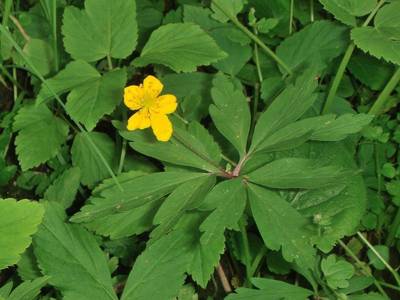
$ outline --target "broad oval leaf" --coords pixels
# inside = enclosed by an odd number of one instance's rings
[[[198,66],[208,65],[225,57],[226,55],[217,45],[213,39],[197,25],[187,23],[183,24],[170,24],[162,26],[153,32],[141,53],[140,57],[134,60],[133,64],[138,67],[150,64],[163,64],[170,68],[176,72],[190,72],[195,71]]]

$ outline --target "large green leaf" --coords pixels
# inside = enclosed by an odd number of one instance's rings
[[[47,161],[55,156],[60,150],[62,144],[66,141],[69,129],[67,124],[62,120],[54,115],[45,105],[36,106],[32,105],[25,105],[19,110],[14,122],[13,127],[15,131],[19,131],[15,141],[17,154],[22,170],[27,170]]]
[[[116,58],[124,58],[130,55],[136,47],[137,39],[136,0],[86,0],[84,11],[72,6],[67,7],[64,12],[62,31],[64,38],[64,44],[67,51],[75,59],[82,59],[90,62],[98,60],[108,56]]]
[[[34,251],[41,269],[45,275],[51,276],[49,282],[63,293],[63,299],[73,299],[77,300],[98,299],[116,300],[117,298],[112,287],[111,275],[109,271],[106,258],[101,250],[94,237],[79,225],[65,223],[66,216],[61,206],[55,203],[46,202],[46,213],[43,223],[34,238]]]
[[[137,177],[137,174],[133,174],[133,177],[127,176],[121,184],[122,190],[117,186],[113,185],[101,191],[95,198],[91,198],[90,203],[83,207],[80,212],[76,214],[72,217],[72,221],[77,222],[89,222],[97,218],[125,212],[142,206],[165,196],[172,192],[178,185],[190,180],[209,175],[206,173],[172,172],[161,172]]]
[[[213,84],[213,88],[211,92],[214,104],[210,106],[210,114],[217,128],[236,149],[242,157],[246,151],[247,140],[249,132],[251,117],[249,107],[245,96],[242,90],[236,86],[227,76],[220,74],[215,77]]]
[[[357,46],[362,50],[369,53],[374,56],[396,64],[400,64],[400,2],[397,1],[386,5],[378,11],[374,21],[374,27],[369,26],[367,27],[354,28],[351,32],[351,36]]]
[[[224,235],[225,229],[233,229],[238,230],[238,222],[244,211],[247,201],[246,191],[242,182],[242,179],[238,179],[230,180],[222,182],[215,186],[213,190],[208,194],[205,201],[213,203],[216,207],[207,218],[200,226],[200,231],[203,232],[201,239],[201,243],[206,246],[216,239],[220,239],[224,240]]]
[[[329,21],[317,21],[312,23],[283,41],[278,47],[276,51],[277,54],[292,70],[303,64],[315,64],[322,67],[331,62],[336,57],[343,53],[348,43],[347,32],[346,27],[337,24]]]
[[[231,294],[224,299],[229,300],[236,300],[240,299],[255,300],[260,300],[264,299],[273,300],[302,300],[306,299],[314,293],[307,289],[281,281],[271,279],[261,278],[252,278],[251,281],[255,287],[259,289],[239,288],[235,290],[236,294]]]
[[[130,144],[131,147],[142,154],[156,158],[162,161],[178,165],[200,169],[211,172],[220,172],[219,164],[221,156],[220,149],[207,130],[198,123],[194,122],[188,125],[186,130],[183,128],[175,127],[173,137],[169,142],[161,143],[154,138],[154,136],[144,131],[129,132],[125,131],[121,132],[122,136],[127,139],[132,141]]]
[[[109,173],[101,159],[88,138],[88,136],[101,152],[104,157],[107,164],[113,166],[114,163],[115,147],[113,140],[103,133],[95,132],[88,133],[84,132],[76,135],[71,150],[73,165],[80,168],[81,172],[81,182],[86,185],[92,185],[104,179],[109,177]]]
[[[312,189],[329,186],[343,182],[343,176],[350,173],[339,166],[329,165],[323,165],[320,161],[301,158],[290,158],[278,159],[254,171],[247,175],[250,181],[267,187],[285,189],[295,188]]]
[[[317,98],[317,96],[314,92],[318,84],[316,78],[318,71],[313,68],[307,70],[304,74],[297,79],[295,83],[288,86],[274,101],[269,107],[260,117],[256,125],[252,142],[250,149],[250,152],[255,152],[263,141],[278,130],[296,121],[313,105]]]
[[[152,221],[156,212],[160,205],[160,200],[156,200],[136,208],[123,212],[113,214],[102,217],[98,217],[91,221],[83,224],[87,229],[94,231],[99,235],[108,236],[112,239],[117,239],[140,234],[150,229],[153,225]],[[101,194],[108,190],[115,188],[115,182],[111,178],[105,180],[93,190],[91,199],[89,197],[89,203],[93,202],[95,198],[99,198],[98,202],[101,201]],[[119,182],[131,181],[135,178],[146,175],[144,173],[136,171],[129,171],[131,172],[123,173],[117,177]]]
[[[41,223],[44,212],[43,207],[39,203],[26,200],[17,201],[13,199],[0,199],[0,270],[5,268],[18,262],[22,253],[31,244],[31,235],[35,233],[39,224]]]
[[[311,241],[311,234],[307,229],[308,221],[284,199],[276,193],[252,184],[249,184],[249,199],[252,213],[261,235],[267,247],[272,250],[282,250],[283,257],[290,262],[294,261],[302,267],[312,268],[314,263],[314,250]]]
[[[198,66],[207,65],[225,57],[226,55],[217,45],[214,40],[197,25],[188,23],[182,24],[167,24],[154,31],[143,49],[140,57],[133,61],[135,66],[145,66],[149,64],[162,64],[167,66],[177,72],[190,72],[195,71]]]
[[[121,300],[140,299],[150,299],[159,300],[172,299],[177,296],[180,288],[184,284],[185,272],[192,256],[190,249],[190,244],[187,242],[192,239],[190,235],[185,234],[180,231],[175,231],[148,246],[145,250],[136,260],[132,270],[125,285]]]

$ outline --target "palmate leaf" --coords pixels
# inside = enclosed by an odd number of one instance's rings
[[[278,159],[248,174],[249,181],[271,188],[289,189],[294,188],[312,189],[316,188],[320,188],[337,184],[343,182],[343,176],[347,175],[350,173],[340,166],[328,165],[324,165],[315,159],[293,158],[288,158]]]
[[[362,50],[378,58],[382,58],[390,62],[400,65],[400,2],[394,2],[386,5],[378,11],[374,21],[374,27],[366,27],[354,28],[351,32],[351,37],[356,45]]]
[[[299,265],[306,268],[312,268],[314,261],[314,254],[315,252],[311,243],[311,235],[306,228],[308,221],[284,199],[280,197],[277,193],[271,191],[253,184],[249,184],[249,199],[252,213],[261,235],[267,247],[272,250],[282,250],[283,257],[290,262],[294,261]]]
[[[324,20],[325,21],[317,21],[312,23],[283,41],[277,48],[276,53],[292,70],[303,64],[314,64],[320,67],[324,67],[336,57],[343,53],[348,43],[347,30],[345,26]]]
[[[84,11],[72,6],[68,6],[64,11],[62,31],[64,38],[64,44],[67,51],[74,59],[81,59],[90,62],[102,59],[106,56],[110,56],[116,58],[125,58],[132,53],[136,46],[138,36],[136,16],[136,1],[132,0],[117,0],[113,1],[103,0],[86,0]]]
[[[221,156],[221,152],[218,145],[213,138],[203,126],[196,122],[192,122],[186,129],[175,126],[173,137],[170,141],[163,143],[158,142],[153,135],[145,131],[137,131],[131,132],[125,131],[119,132],[123,137],[131,141],[130,146],[135,150],[145,155],[173,164],[195,168],[215,173],[220,171],[219,163]]]
[[[115,185],[110,186],[99,193],[95,198],[91,198],[90,203],[84,206],[79,213],[75,214],[71,220],[75,222],[90,222],[97,218],[108,216],[129,211],[157,200],[169,194],[179,185],[187,181],[210,175],[206,173],[188,172],[161,172],[142,176],[133,175],[133,177],[127,176],[121,183],[122,190]]]
[[[13,199],[0,199],[0,270],[5,268],[18,262],[22,253],[31,244],[31,235],[35,233],[39,224],[41,223],[43,217],[44,211],[43,207],[39,203],[26,200],[17,201]]]
[[[328,285],[330,287],[333,289],[342,288],[346,288],[350,285],[348,281],[354,274],[354,268],[352,264],[344,260],[337,260],[336,255],[332,254],[325,259],[321,260],[321,269],[324,275]]]
[[[43,273],[51,277],[49,281],[52,285],[58,288],[63,293],[63,299],[77,300],[98,299],[116,300],[117,298],[112,287],[111,275],[109,271],[106,258],[101,250],[94,237],[79,225],[65,223],[66,216],[61,206],[55,203],[45,202],[46,212],[44,221],[34,238],[34,252]]]
[[[278,130],[296,121],[313,105],[317,98],[317,94],[315,92],[318,84],[316,79],[318,72],[315,68],[310,68],[301,76],[297,79],[295,83],[288,86],[274,101],[269,107],[260,117],[255,128],[254,134],[250,150],[250,152],[256,152],[263,141]]]
[[[54,116],[52,112],[44,105],[35,106],[33,105],[25,105],[17,113],[13,126],[14,130],[19,132],[15,141],[16,146],[16,150],[21,167],[23,171],[27,170],[47,161],[55,156],[59,151],[62,144],[66,141],[69,129],[67,124],[59,118]]]
[[[247,300],[261,300],[265,299],[276,300],[302,300],[306,299],[314,293],[310,290],[281,281],[271,279],[261,278],[252,278],[251,281],[255,287],[259,289],[239,288],[235,290],[236,294],[231,294],[224,299],[229,300],[236,300],[240,299]]]
[[[112,166],[115,153],[115,145],[112,139],[103,133],[95,132],[90,132],[88,133],[85,132],[76,134],[71,150],[73,167],[79,167],[81,174],[81,182],[85,185],[92,185],[104,179],[109,177],[109,173],[105,165],[101,160],[86,135],[88,135],[101,152],[109,166]]]
[[[170,68],[176,72],[194,72],[198,66],[208,65],[225,57],[226,55],[217,45],[214,40],[197,25],[188,23],[182,24],[170,24],[162,26],[153,32],[141,53],[141,56],[133,61],[134,65],[139,67],[151,64],[163,64]]]
[[[150,245],[145,250],[136,260],[132,270],[127,281],[122,295],[121,300],[140,299],[150,299],[159,300],[172,299],[177,296],[180,288],[184,284],[185,272],[192,256],[190,249],[191,236],[181,231],[174,231]]]
[[[213,81],[213,87],[211,91],[214,104],[210,106],[210,114],[216,127],[233,146],[234,146],[241,156],[245,154],[250,125],[250,119],[251,119],[249,107],[245,96],[241,90],[227,77],[221,74],[218,74]]]

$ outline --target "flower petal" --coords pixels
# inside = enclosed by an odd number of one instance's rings
[[[146,77],[143,82],[143,88],[145,93],[149,96],[153,98],[155,98],[160,95],[161,92],[163,88],[163,84],[155,77],[151,75],[150,75]]]
[[[137,112],[132,116],[128,119],[127,128],[128,130],[132,131],[138,129],[144,129],[150,127],[151,124],[150,119],[150,115],[148,111],[148,109],[141,109],[141,110]]]
[[[124,102],[126,106],[132,110],[137,110],[143,107],[143,105],[144,91],[142,87],[134,85],[130,86],[129,86],[124,89]]]
[[[151,121],[151,125],[153,132],[157,139],[157,140],[165,142],[169,140],[171,138],[173,130],[172,125],[172,124],[166,115],[160,114],[152,114],[150,115]]]
[[[177,100],[175,96],[170,94],[166,94],[157,98],[156,105],[154,109],[155,110],[160,113],[163,114],[169,114],[174,113],[177,107]]]

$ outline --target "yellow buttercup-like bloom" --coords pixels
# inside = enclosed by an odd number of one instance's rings
[[[175,111],[177,107],[177,100],[175,96],[170,94],[162,95],[160,96],[164,85],[155,77],[150,75],[145,78],[142,84],[138,86],[134,85],[126,87],[124,90],[124,103],[129,109],[137,111],[135,114],[128,119],[127,129],[131,131],[138,129],[152,128],[154,134],[159,141],[167,141],[171,138],[173,131],[172,124],[167,116]]]

